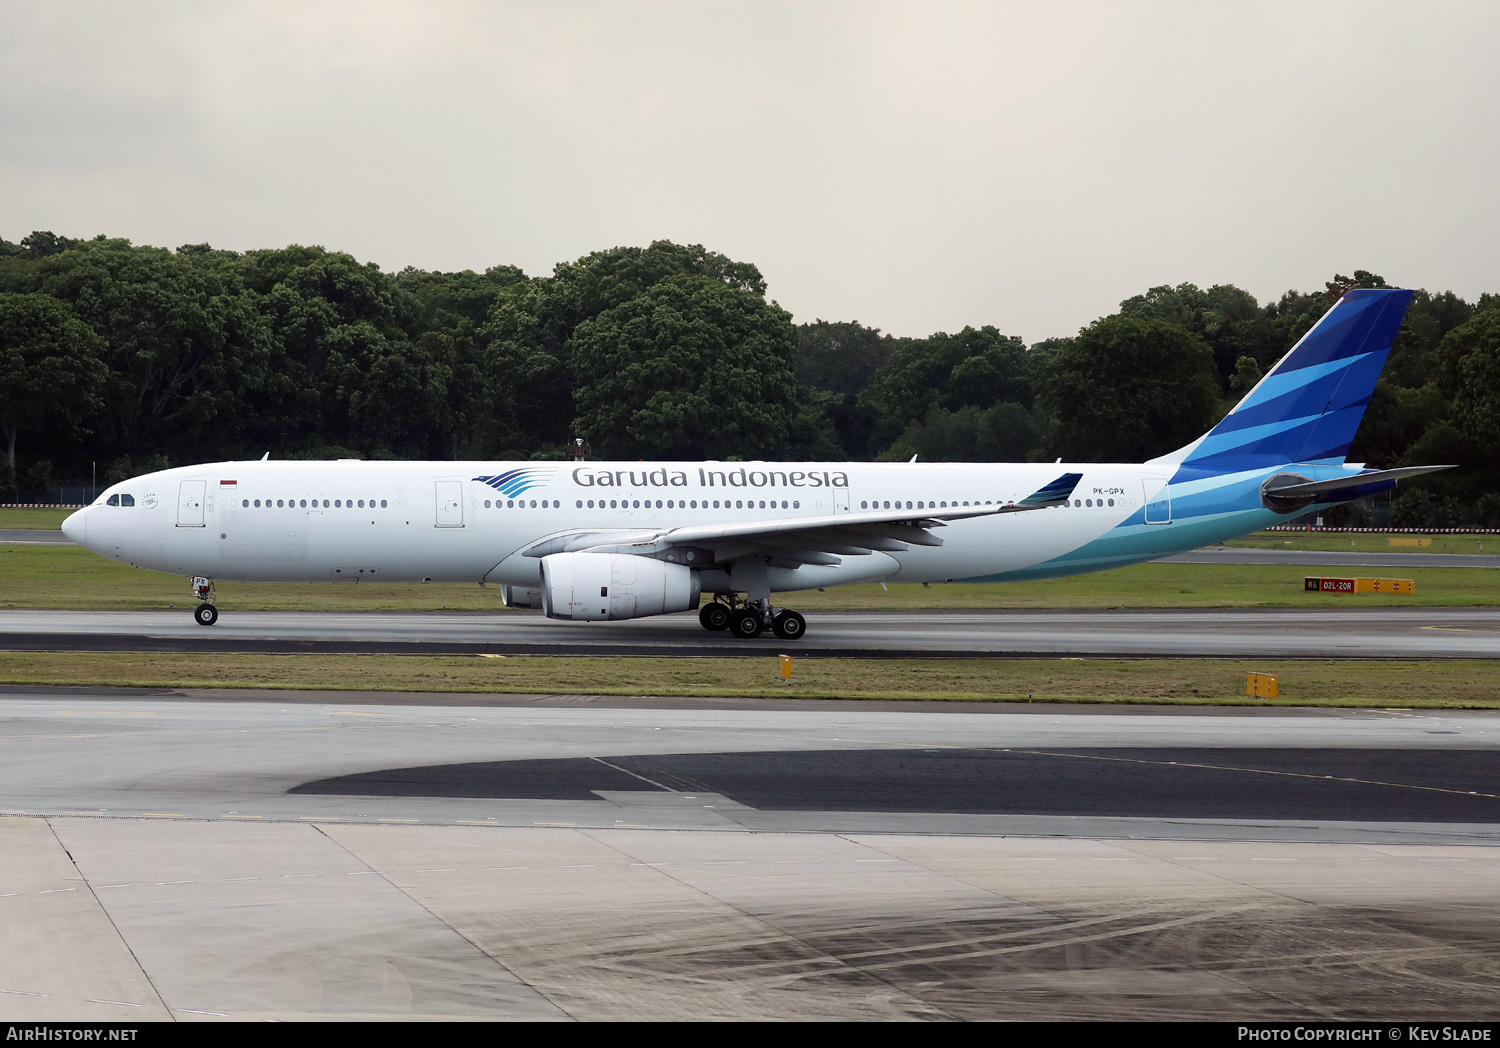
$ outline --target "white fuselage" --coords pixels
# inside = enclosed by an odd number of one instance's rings
[[[1152,464],[622,463],[260,461],[220,463],[166,470],[114,485],[66,524],[70,535],[98,554],[149,570],[223,580],[264,581],[463,581],[535,586],[540,573],[534,547],[553,536],[579,531],[646,533],[700,525],[797,520],[899,505],[916,510],[1017,502],[1066,470],[1082,474],[1068,507],[952,521],[933,532],[943,544],[841,558],[838,565],[804,565],[775,572],[771,589],[786,590],[881,580],[918,582],[1069,574],[1149,559],[1254,529],[1277,517],[1265,511],[1220,514],[1212,533],[1172,516],[1165,488],[1173,467]],[[1049,563],[1100,543],[1099,555],[1053,566]],[[1167,508],[1151,520],[1142,517],[1146,502],[1160,499]]]

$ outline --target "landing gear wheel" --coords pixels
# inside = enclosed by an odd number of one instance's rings
[[[759,611],[754,609],[738,609],[730,616],[729,627],[730,632],[737,638],[748,639],[758,636],[762,630],[762,624]]]
[[[215,607],[210,604],[200,604],[194,612],[194,616],[197,623],[204,626],[211,626],[215,624],[218,617],[218,613]]]
[[[797,640],[804,636],[806,629],[805,618],[795,611],[784,610],[774,618],[772,626],[777,637],[788,640]]]
[[[705,629],[712,631],[722,631],[729,628],[731,613],[729,607],[716,601],[705,605],[701,608],[699,613],[700,623]]]

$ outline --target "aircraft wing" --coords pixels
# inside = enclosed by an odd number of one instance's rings
[[[841,556],[861,556],[876,552],[901,552],[913,545],[940,546],[944,541],[930,532],[950,521],[1031,511],[1065,504],[1083,474],[1067,473],[1019,501],[989,505],[916,510],[906,509],[875,510],[739,522],[720,522],[647,532],[584,532],[554,537],[526,551],[526,556],[539,557],[566,551],[614,552],[650,556],[672,549],[691,548],[705,552],[699,563],[728,563],[744,556],[767,553],[788,564],[839,564]]]

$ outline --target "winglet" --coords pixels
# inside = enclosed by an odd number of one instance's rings
[[[1079,473],[1066,473],[1039,489],[1016,504],[1017,508],[1044,508],[1066,504],[1083,475]]]

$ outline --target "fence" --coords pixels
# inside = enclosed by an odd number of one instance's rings
[[[1432,535],[1455,534],[1500,534],[1500,529],[1492,528],[1442,528],[1420,527],[1339,527],[1315,525],[1273,525],[1263,530],[1277,532],[1364,533],[1379,534],[1413,534]]]

